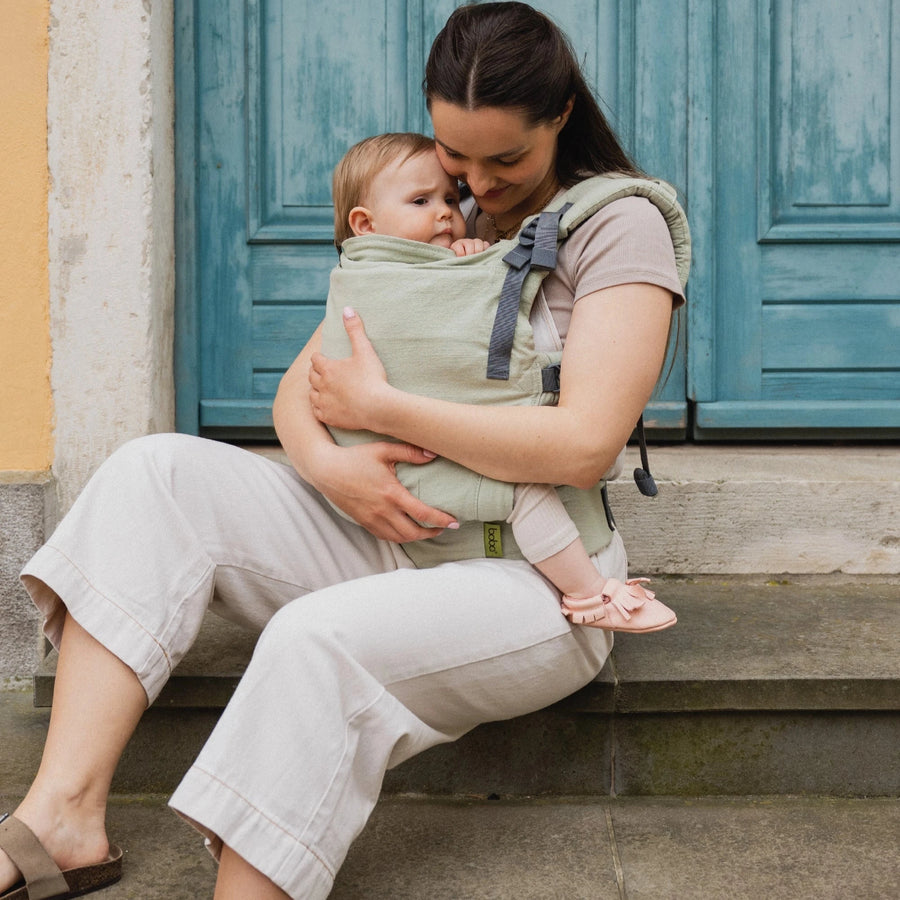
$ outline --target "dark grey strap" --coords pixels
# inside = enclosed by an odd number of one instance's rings
[[[560,392],[560,376],[561,366],[559,362],[555,364],[549,365],[542,369],[542,390],[545,392]]]
[[[637,423],[637,429],[642,466],[634,469],[633,476],[640,491],[644,496],[655,497],[658,493],[658,487],[649,469],[649,461],[643,415],[641,415]]]
[[[551,212],[543,212],[528,223],[519,234],[518,243],[502,259],[509,267],[503,283],[490,339],[487,369],[487,379],[508,380],[510,360],[523,284],[532,268],[552,269],[556,266],[559,220],[572,204],[565,204],[558,210]]]
[[[61,895],[69,895],[69,885],[57,865],[47,853],[38,839],[28,827],[17,818],[10,816],[5,816],[0,822],[0,846],[20,871],[25,879],[29,900],[43,900]]]
[[[601,497],[606,520],[610,531],[616,531],[616,526],[612,511],[609,503],[608,492],[608,486],[606,482],[601,489]]]

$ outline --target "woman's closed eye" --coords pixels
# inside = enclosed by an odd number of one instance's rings
[[[526,154],[522,153],[512,158],[505,158],[493,157],[488,161],[503,167],[511,167],[516,165],[524,160]],[[464,155],[456,151],[450,150],[441,146],[441,150],[447,159],[456,161],[466,159]]]

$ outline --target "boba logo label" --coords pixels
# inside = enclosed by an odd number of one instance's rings
[[[484,523],[484,549],[486,557],[492,557],[499,558],[503,556],[501,533],[501,528],[499,524],[493,523]]]

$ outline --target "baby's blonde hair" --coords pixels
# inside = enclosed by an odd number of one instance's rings
[[[418,133],[387,133],[365,139],[352,146],[334,169],[332,184],[335,230],[335,246],[340,249],[342,242],[353,235],[348,219],[352,209],[363,204],[364,197],[374,178],[390,163],[398,159],[403,162],[426,151],[434,149],[434,139]]]

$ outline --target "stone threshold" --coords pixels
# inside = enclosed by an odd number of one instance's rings
[[[805,444],[675,444],[650,447],[650,467],[659,486],[659,496],[648,499],[639,493],[630,474],[640,463],[637,446],[628,446],[623,475],[609,486],[610,499],[617,525],[627,544],[631,572],[650,575],[789,573],[794,574],[900,574],[900,451],[892,444],[809,445]],[[254,445],[248,448],[278,461],[288,462],[279,445]]]

